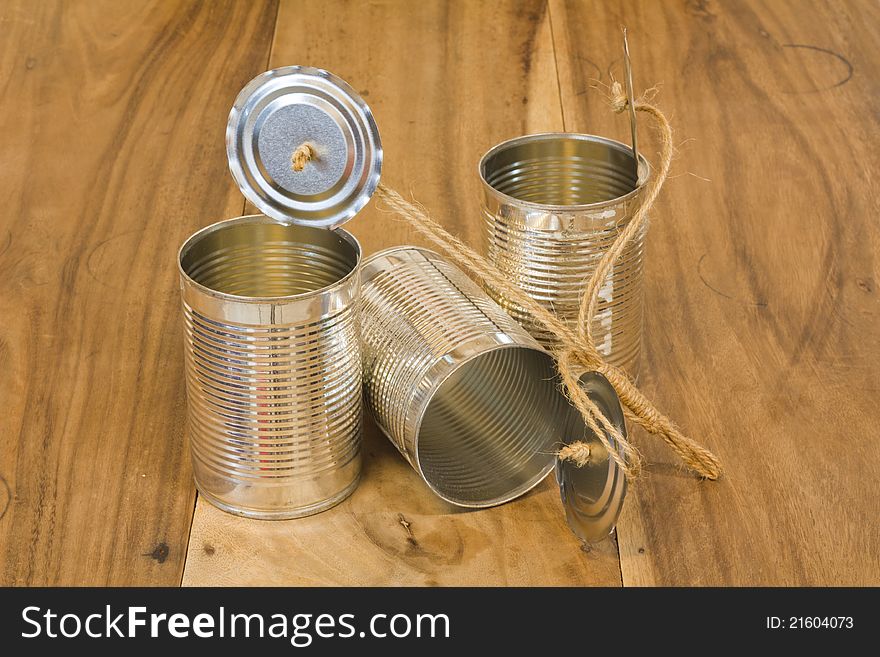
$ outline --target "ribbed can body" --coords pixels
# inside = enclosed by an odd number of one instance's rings
[[[343,231],[280,224],[260,215],[225,221],[197,232],[182,246],[179,259],[185,335],[185,356],[190,444],[195,479],[200,493],[216,506],[239,515],[258,518],[290,518],[317,513],[344,499],[356,487],[361,467],[362,394],[358,322],[360,249],[354,237]]]
[[[634,215],[650,172],[646,161],[640,157],[638,175],[631,149],[621,143],[595,136],[552,133],[519,137],[494,147],[479,163],[483,186],[482,209],[486,256],[518,287],[574,326],[577,321],[582,294],[599,261]],[[643,318],[643,266],[647,228],[643,228],[618,260],[599,291],[599,303],[592,327],[597,348],[609,361],[638,376]],[[487,287],[489,294],[546,347],[553,348],[555,340],[518,305],[500,291]]]
[[[413,247],[400,247],[378,253],[364,261],[362,276],[362,333],[366,404],[382,430],[438,496],[460,506],[483,507],[503,503],[531,490],[553,468],[555,448],[562,435],[582,429],[558,386],[552,357],[523,329],[462,272],[433,252]]]

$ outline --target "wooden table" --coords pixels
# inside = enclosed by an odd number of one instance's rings
[[[0,5],[0,197],[5,201],[0,227],[0,583],[22,585],[394,584],[419,585],[880,584],[880,529],[877,498],[880,479],[880,230],[878,220],[880,10],[876,2],[649,1],[567,2],[563,0],[422,2],[293,0],[252,2],[19,2]],[[639,430],[633,436],[650,461],[648,475],[634,485],[615,538],[587,549],[568,532],[550,479],[526,497],[497,509],[461,513],[435,498],[372,425],[366,430],[366,476],[352,498],[326,514],[290,522],[252,522],[224,514],[196,498],[186,446],[181,323],[174,255],[182,239],[203,225],[240,214],[245,205],[227,170],[223,134],[228,110],[243,84],[267,68],[302,63],[332,70],[360,90],[375,112],[386,151],[383,180],[421,200],[446,226],[479,245],[477,160],[498,141],[531,132],[566,129],[628,139],[627,121],[609,111],[601,89],[621,73],[621,24],[629,27],[637,89],[661,83],[657,101],[671,115],[679,143],[673,174],[653,215],[646,276],[647,314],[642,385],[659,406],[724,459],[728,474],[718,483],[701,482],[681,470],[668,451]],[[403,225],[370,206],[350,224],[368,253],[398,243],[420,243]],[[644,134],[646,153],[657,146]]]

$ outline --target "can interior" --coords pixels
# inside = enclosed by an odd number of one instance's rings
[[[426,480],[436,492],[449,501],[466,506],[489,506],[510,500],[528,490],[544,477],[552,467],[555,451],[561,446],[563,436],[575,427],[568,402],[557,386],[557,376],[552,358],[546,352],[524,347],[508,347],[485,353],[467,362],[444,381],[429,403],[420,426],[417,443],[417,455],[420,468]]]
[[[544,205],[574,206],[600,203],[615,200],[637,190],[638,178],[635,159],[628,146],[609,140],[582,136],[554,134],[522,137],[505,143],[490,151],[481,163],[480,172],[485,182],[497,191],[519,200]]]
[[[356,267],[359,257],[358,247],[335,231],[307,226],[280,224],[261,216],[246,220],[223,223],[197,234],[181,252],[180,261],[182,270],[194,281],[216,292],[245,297],[285,297],[313,292],[340,281]]]

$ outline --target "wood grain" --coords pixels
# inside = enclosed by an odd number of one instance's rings
[[[880,585],[880,529],[876,496],[880,467],[877,402],[880,383],[877,186],[870,176],[878,164],[878,114],[871,110],[880,94],[877,48],[880,38],[880,12],[876,3],[726,2],[610,2],[598,10],[593,3],[550,1],[566,128],[627,137],[627,120],[611,116],[593,82],[608,84],[610,70],[620,79],[620,25],[628,25],[637,89],[663,83],[658,102],[667,110],[682,141],[673,175],[654,214],[646,275],[647,319],[643,384],[659,405],[724,458],[728,474],[719,484],[699,483],[677,470],[669,454],[640,432],[637,443],[655,463],[630,500],[618,531],[624,584]]]
[[[0,195],[6,202],[0,233],[0,584],[176,584],[315,584],[626,584],[880,584],[880,528],[876,498],[880,469],[877,397],[880,392],[880,248],[878,167],[880,8],[872,2],[669,0],[449,2],[333,1],[237,2],[21,2],[0,6]],[[651,462],[648,476],[634,486],[619,528],[620,558],[613,541],[584,552],[565,526],[552,482],[502,508],[462,513],[437,500],[371,424],[365,439],[366,470],[362,486],[341,506],[311,519],[269,523],[232,518],[195,498],[184,438],[185,413],[175,252],[185,236],[210,222],[239,214],[243,204],[227,170],[222,139],[227,112],[242,85],[268,67],[305,63],[334,71],[360,89],[376,114],[386,151],[383,180],[420,200],[454,232],[479,245],[477,160],[500,140],[530,132],[566,129],[628,139],[627,120],[609,113],[601,92],[613,73],[621,77],[620,25],[629,26],[637,89],[662,82],[659,100],[678,130],[679,157],[653,217],[646,273],[647,320],[641,384],[665,411],[722,457],[729,473],[720,483],[699,483],[681,471],[669,453],[640,431],[635,438]],[[407,228],[372,204],[350,224],[367,253],[399,243],[420,243]],[[643,126],[642,147],[650,153],[652,139]]]
[[[223,135],[226,115],[238,89],[267,63],[276,9],[272,3],[4,2],[0,10],[0,167],[0,194],[6,206],[0,218],[0,401],[0,585],[178,584],[195,500],[183,433],[185,419],[179,305],[174,254],[183,238],[202,224],[238,213],[243,204],[226,171]]]
[[[306,64],[325,68],[343,77],[362,93],[375,113],[385,148],[384,181],[424,202],[446,225],[472,243],[479,244],[477,159],[496,142],[527,132],[562,129],[558,90],[546,4],[537,0],[526,2],[474,3],[404,2],[283,2],[280,9],[271,66]],[[435,497],[371,423],[365,436],[366,471],[359,489],[341,506],[312,518],[269,523],[234,518],[201,501],[197,504],[184,579],[184,585],[239,584],[448,585],[620,584],[616,546],[610,541],[586,553],[565,525],[556,490],[549,480],[527,497],[499,508],[472,512],[459,511]],[[372,205],[347,225],[360,239],[366,253],[402,243],[419,243],[406,227]]]

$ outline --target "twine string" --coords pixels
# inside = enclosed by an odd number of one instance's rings
[[[293,171],[298,173],[302,171],[308,162],[317,157],[317,153],[315,148],[310,142],[305,142],[296,148],[291,157],[291,167]]]
[[[561,448],[556,454],[559,459],[571,461],[579,467],[583,467],[589,464],[592,456],[592,450],[589,444],[580,441],[576,441]]]
[[[598,371],[606,377],[617,392],[628,418],[663,440],[687,467],[703,478],[714,480],[722,476],[721,462],[713,453],[682,433],[669,418],[661,413],[622,370],[608,363],[596,348],[592,333],[592,326],[599,300],[598,292],[615,263],[646,222],[646,217],[668,175],[673,153],[672,128],[663,113],[643,98],[634,103],[634,109],[653,119],[660,137],[660,166],[640,205],[627,225],[604,255],[586,284],[574,330],[550,310],[534,300],[503,275],[498,269],[460,239],[449,233],[430,217],[421,205],[407,200],[383,183],[378,186],[377,197],[393,212],[405,219],[418,233],[443,251],[455,262],[518,305],[557,338],[554,356],[565,393],[583,417],[586,424],[628,476],[635,476],[641,471],[642,456],[597,406],[579,384],[579,373],[585,369]],[[558,456],[581,466],[589,463],[591,449],[582,441],[576,441],[560,449]],[[616,114],[625,110],[628,102],[620,84],[615,81],[611,90],[611,108]]]

